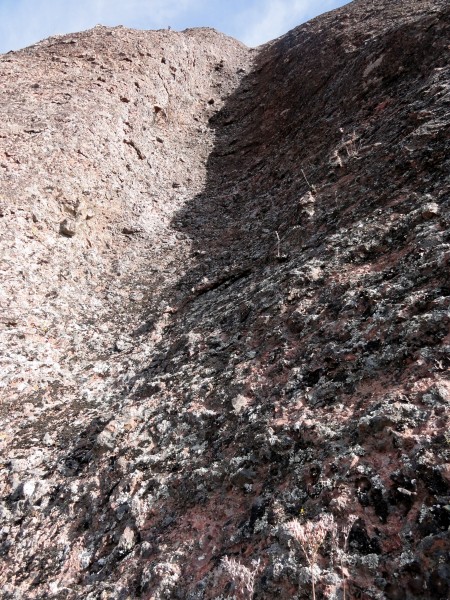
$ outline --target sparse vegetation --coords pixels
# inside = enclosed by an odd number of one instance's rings
[[[341,529],[342,541],[342,545],[340,542],[338,528],[335,526],[332,531],[333,539],[333,550],[337,556],[340,568],[342,580],[343,600],[346,600],[347,582],[349,574],[345,564],[348,548],[348,543],[351,530],[357,518],[355,515],[350,515],[347,524]]]
[[[334,517],[330,514],[325,514],[317,522],[309,521],[303,524],[297,519],[292,520],[286,524],[286,530],[298,543],[309,565],[311,575],[312,593],[313,600],[316,600],[315,585],[315,578],[314,569],[317,563],[317,559],[320,548],[324,542],[327,534],[333,531],[335,527]]]
[[[287,532],[294,538],[299,545],[306,559],[309,566],[311,575],[312,595],[313,600],[316,598],[314,569],[317,564],[319,551],[329,533],[332,547],[332,552],[336,557],[341,572],[343,593],[343,600],[346,598],[348,572],[345,565],[345,561],[347,553],[349,536],[352,528],[357,516],[351,515],[347,523],[340,532],[332,514],[325,514],[317,521],[309,521],[305,523],[301,523],[299,519],[295,519],[287,523],[285,527]]]
[[[254,563],[253,570],[247,567],[232,557],[224,557],[221,561],[222,568],[230,575],[234,582],[237,590],[241,593],[243,598],[247,598],[251,599],[253,597],[255,585],[255,579],[260,567],[260,562],[259,560]]]

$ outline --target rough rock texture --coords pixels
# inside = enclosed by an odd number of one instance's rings
[[[450,125],[450,9],[447,0],[357,0],[253,51],[212,30],[144,32],[99,27],[86,33],[56,38],[0,58],[0,178],[2,431],[0,584],[4,598],[201,599],[245,597],[219,563],[227,555],[249,568],[259,558],[254,598],[311,598],[311,574],[304,557],[284,526],[295,517],[304,523],[330,513],[343,533],[352,515],[355,519],[340,553],[327,535],[314,570],[317,598],[345,598],[374,599],[445,599],[450,593],[450,379]]]

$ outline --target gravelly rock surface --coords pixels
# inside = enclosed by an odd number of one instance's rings
[[[449,6],[445,0],[356,1],[253,51],[212,30],[144,32],[102,28],[50,40],[0,59],[2,120],[0,138],[2,278],[1,353],[2,380],[1,551],[3,562],[0,578],[4,598],[173,598],[198,599],[244,597],[219,565],[225,555],[249,567],[260,558],[254,598],[311,598],[311,578],[304,557],[284,528],[289,520],[312,521],[331,513],[342,531],[354,515],[343,559],[338,561],[329,536],[321,549],[315,574],[318,597],[364,599],[447,599],[450,588],[449,268],[450,170]]]

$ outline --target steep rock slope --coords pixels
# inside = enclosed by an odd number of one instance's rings
[[[6,405],[3,520],[4,597],[103,598],[213,598],[238,596],[237,585],[219,565],[226,555],[249,567],[259,558],[254,598],[310,598],[310,570],[284,525],[294,518],[311,523],[324,513],[333,515],[341,533],[352,520],[343,558],[328,535],[314,571],[318,596],[362,598],[447,598],[449,591],[449,280],[449,6],[444,0],[376,2],[360,0],[304,25],[253,52],[211,30],[143,33],[103,29],[50,41],[2,59],[11,95],[19,100],[36,63],[42,71],[38,89],[31,81],[6,121],[2,225],[18,243],[10,256],[11,268],[28,281],[17,298],[17,279],[12,279],[4,338],[10,351]],[[74,138],[58,123],[39,133],[30,97],[49,86],[48,98],[65,92],[75,99],[79,132]],[[61,91],[61,68],[73,78],[77,60],[81,79],[70,93]],[[32,332],[41,313],[55,315],[48,331]],[[52,241],[45,266],[38,268],[44,234]],[[107,66],[118,91],[111,100],[102,69]],[[70,270],[46,299],[61,264]],[[75,164],[60,149],[65,143],[77,155]],[[116,129],[105,123],[112,115],[121,120]],[[56,367],[39,357],[57,356]],[[100,144],[110,135],[108,151]],[[42,216],[35,214],[41,196]]]
[[[7,414],[15,402],[43,405],[57,401],[60,421],[68,417],[69,400],[94,402],[95,383],[108,369],[101,359],[129,346],[129,334],[146,325],[142,309],[164,313],[159,291],[174,285],[183,269],[178,266],[191,251],[191,240],[169,226],[176,210],[204,187],[207,160],[215,138],[206,125],[210,115],[235,88],[249,62],[249,51],[241,44],[211,30],[188,31],[182,34],[164,31],[148,33],[98,27],[86,33],[50,39],[31,48],[2,57],[1,193],[2,287],[2,386],[6,397],[1,410]]]

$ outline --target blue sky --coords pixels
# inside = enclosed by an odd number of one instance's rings
[[[199,26],[210,26],[239,39],[250,46],[254,46],[279,36],[299,24],[317,15],[348,3],[347,0],[129,0],[0,0],[0,53],[30,45],[51,35],[84,30],[99,24],[114,26],[119,25],[142,29],[156,29],[170,26],[177,30]]]

